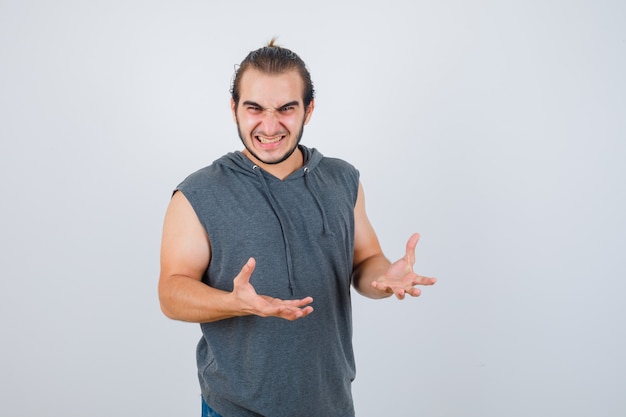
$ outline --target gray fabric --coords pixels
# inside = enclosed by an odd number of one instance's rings
[[[358,189],[358,170],[342,160],[323,157],[317,150],[300,147],[305,156],[305,166],[282,181],[257,167],[240,152],[230,153],[186,178],[178,187],[190,202],[210,238],[212,257],[203,281],[216,288],[232,291],[234,279],[250,256],[256,258],[256,267],[250,281],[258,293],[285,299],[313,297],[314,313],[291,323],[283,319],[248,316],[201,324],[203,335],[197,347],[198,373],[203,396],[209,405],[225,417],[236,416],[304,417],[308,416],[349,417],[354,415],[350,384],[356,375],[353,353],[350,290],[354,243],[354,210]]]

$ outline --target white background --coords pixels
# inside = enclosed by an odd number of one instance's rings
[[[233,65],[274,36],[308,62],[317,90],[316,110],[302,143],[348,160],[360,169],[371,217],[388,257],[401,257],[407,237],[416,230],[423,235],[417,251],[417,271],[440,279],[418,299],[373,301],[354,296],[355,347],[359,372],[353,388],[358,416],[498,417],[505,416],[626,416],[625,234],[626,192],[626,4],[620,1],[456,1],[314,2],[104,1],[0,1],[0,233],[1,251],[0,310],[0,416],[198,416],[201,410],[193,350],[201,332],[197,325],[169,321],[160,312],[156,293],[161,225],[171,191],[187,174],[240,147],[228,104]]]

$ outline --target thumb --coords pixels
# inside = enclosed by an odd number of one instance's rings
[[[406,259],[409,264],[412,265],[415,263],[415,250],[420,237],[419,233],[414,233],[409,239],[406,245]]]
[[[251,257],[244,265],[241,270],[239,274],[235,277],[234,281],[236,284],[243,285],[248,284],[251,276],[255,268],[255,263],[256,265],[255,259]]]

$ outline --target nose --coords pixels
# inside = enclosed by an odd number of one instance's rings
[[[281,130],[279,113],[274,109],[264,109],[263,116],[261,122],[261,128],[266,134],[270,135],[275,133]]]

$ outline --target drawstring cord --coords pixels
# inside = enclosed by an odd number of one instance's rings
[[[258,165],[254,164],[251,169],[256,172],[261,182],[269,203],[279,223],[285,247],[285,254],[287,262],[288,275],[289,285],[292,295],[295,295],[295,282],[293,274],[293,264],[290,246],[286,231],[285,221],[279,212],[278,205],[272,194],[265,178]],[[305,166],[303,169],[305,186],[313,198],[321,214],[323,226],[323,234],[333,236],[334,234],[330,228],[327,216],[318,194],[314,186],[309,178],[309,168]]]
[[[295,285],[293,275],[293,268],[290,248],[283,219],[280,214],[277,208],[277,204],[261,171],[255,163],[252,168],[257,174],[260,179],[271,207],[275,214],[280,226],[284,244],[285,246],[285,252],[287,263],[289,286],[292,295],[295,295]]]
[[[320,211],[322,217],[323,225],[323,233],[332,236],[335,235],[330,228],[325,210],[324,209],[318,194],[315,189],[310,183],[309,176],[309,168],[305,166],[303,170],[304,172],[304,180],[306,188],[313,197]]]

